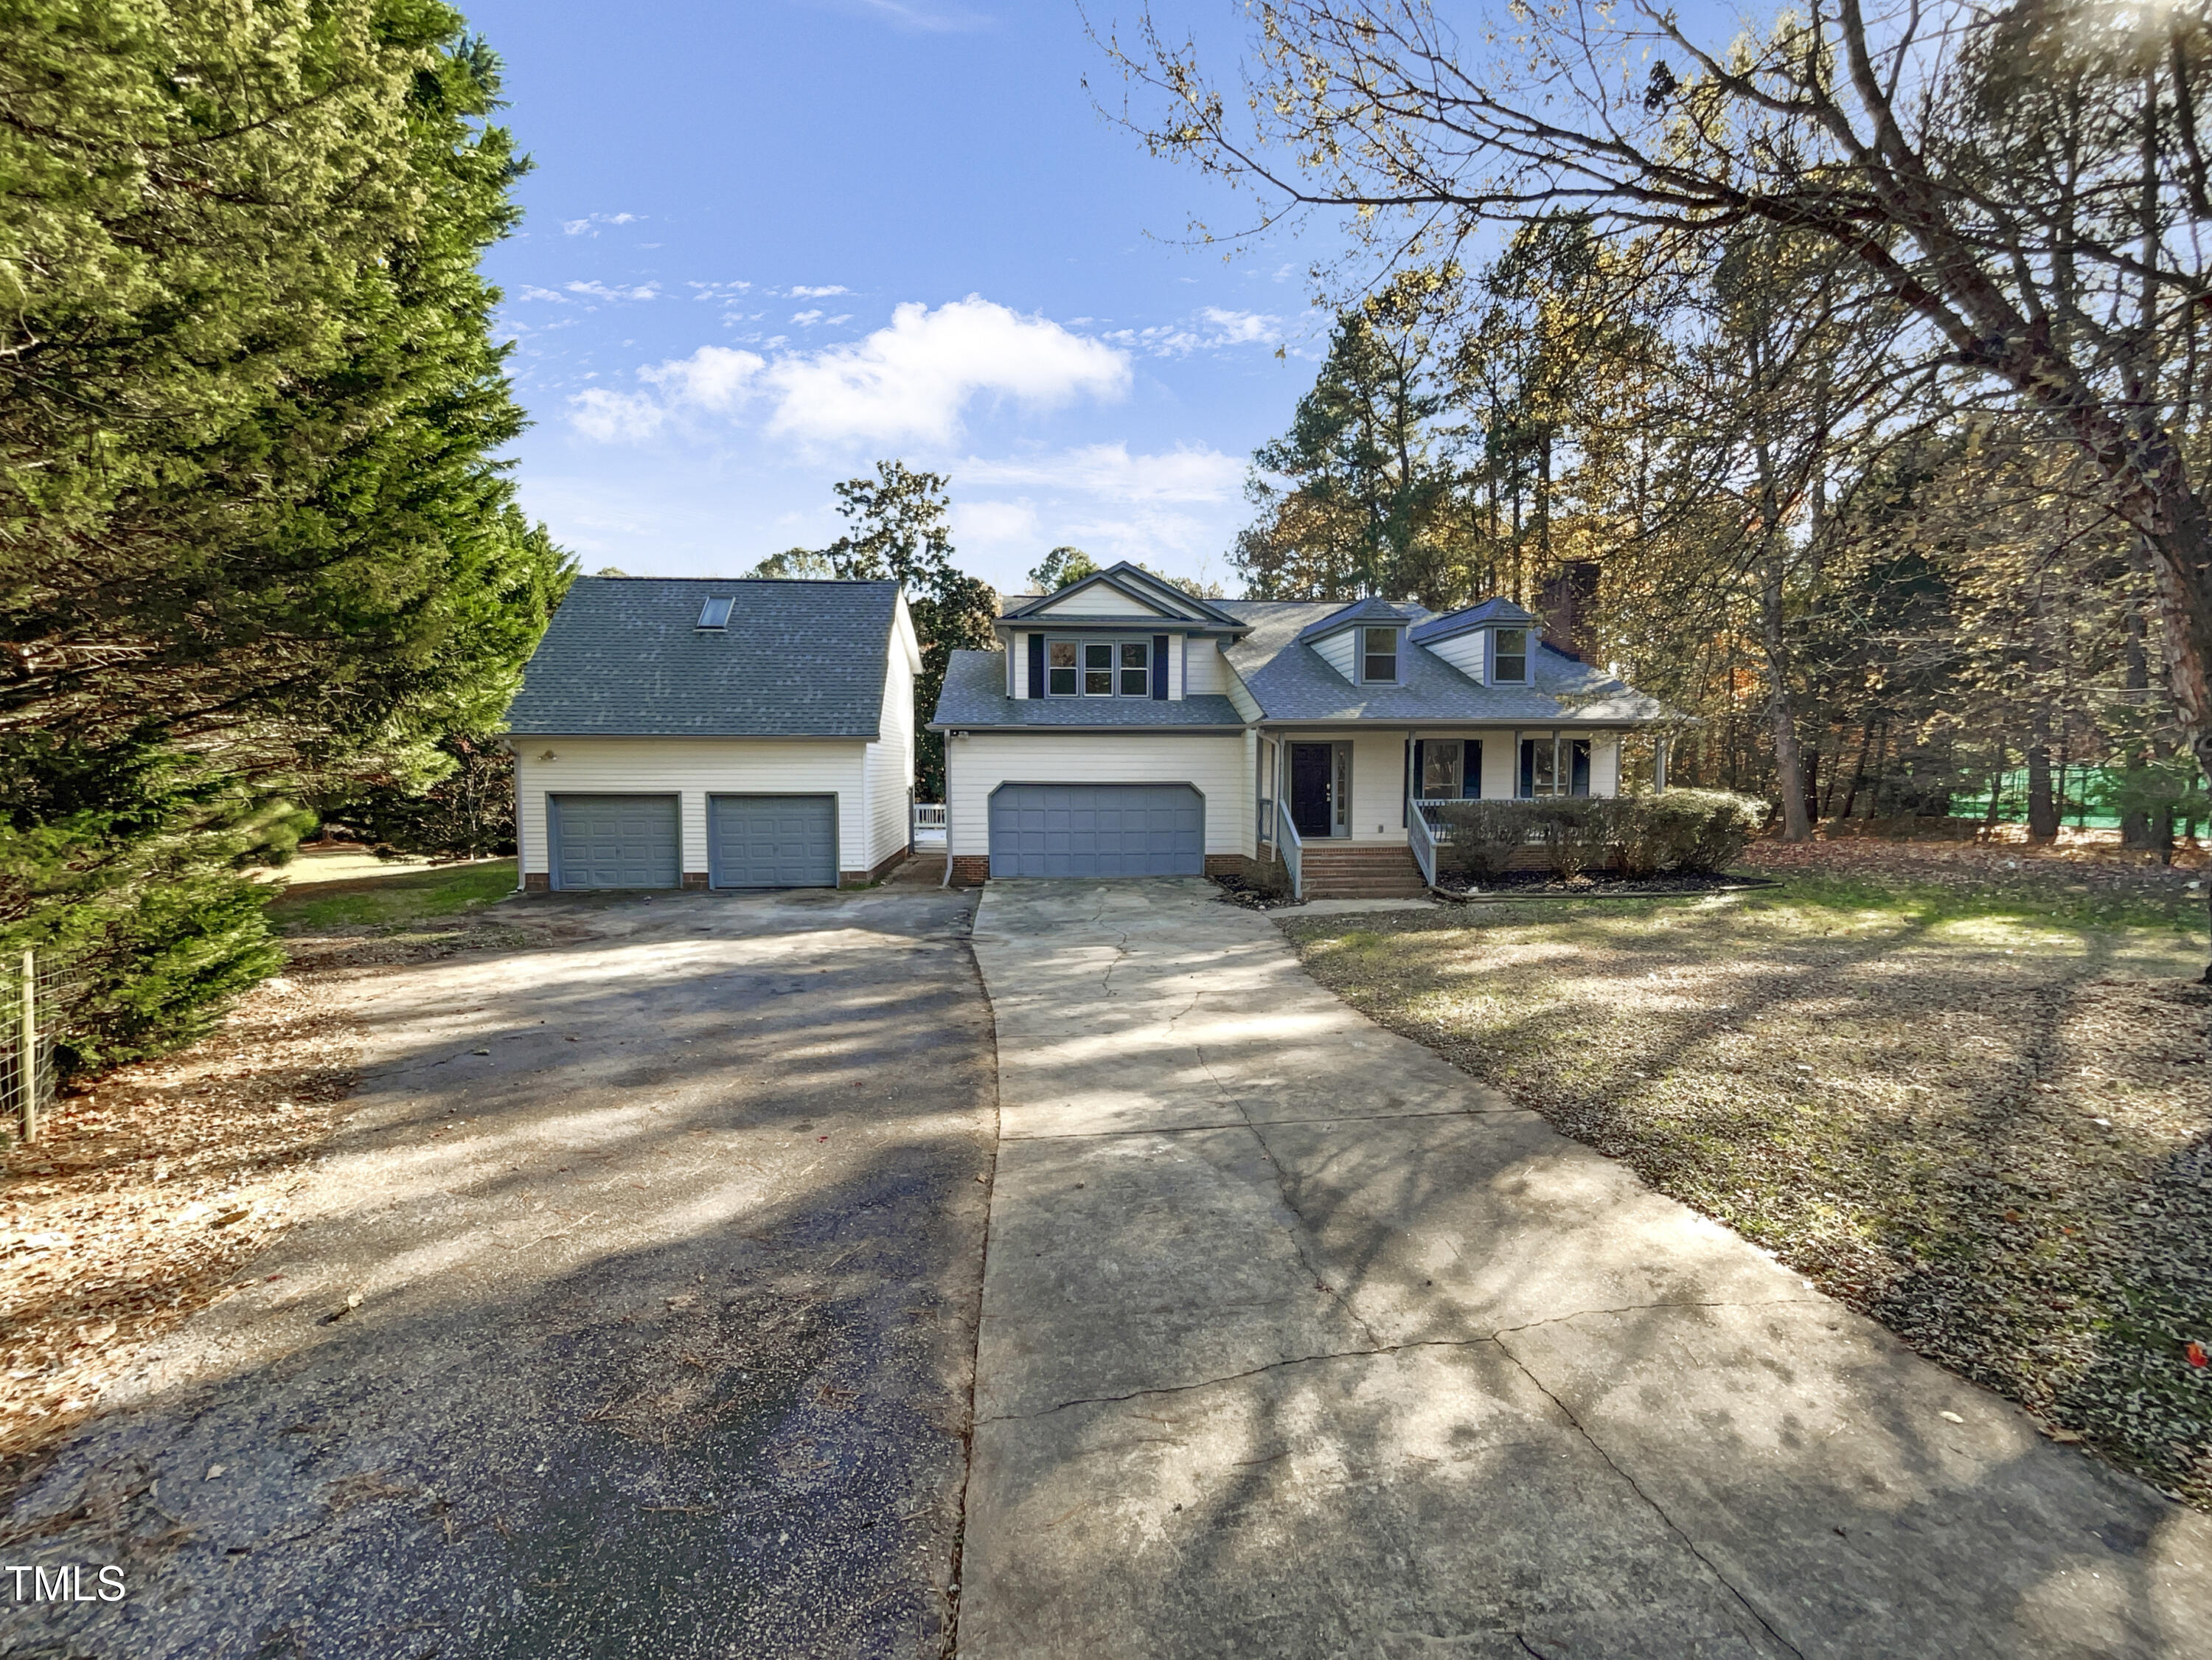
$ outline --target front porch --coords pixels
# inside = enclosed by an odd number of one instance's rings
[[[1407,727],[1286,729],[1260,734],[1256,760],[1255,852],[1262,868],[1283,867],[1292,891],[1302,898],[1417,896],[1434,883],[1437,828],[1418,808],[1459,800],[1613,796],[1620,791],[1621,733],[1565,727]],[[1541,861],[1541,850],[1532,846],[1527,856],[1531,867]]]

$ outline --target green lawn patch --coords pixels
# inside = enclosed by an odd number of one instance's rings
[[[1463,911],[1290,920],[1285,927],[1315,976],[1382,1024],[1424,1043],[1586,1143],[1628,1162],[1651,1184],[1733,1227],[1938,1360],[2021,1402],[2064,1438],[2081,1438],[2189,1502],[2212,1510],[2212,1368],[2192,1365],[2188,1345],[2212,1346],[2212,989],[2196,983],[2207,959],[2201,899],[2070,889],[2064,872],[2045,881],[1884,881],[1857,873],[1793,875],[1784,887],[1681,900],[1470,907]]]
[[[358,880],[302,885],[280,894],[270,905],[270,919],[289,935],[343,927],[404,929],[428,921],[454,917],[507,897],[516,886],[516,863],[513,858],[426,868],[405,867]]]

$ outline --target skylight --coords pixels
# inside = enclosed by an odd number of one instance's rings
[[[703,605],[696,626],[700,629],[722,630],[726,628],[734,602],[732,597],[708,598]]]

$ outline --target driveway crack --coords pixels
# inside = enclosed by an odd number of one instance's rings
[[[1499,1351],[1552,1402],[1576,1432],[1683,1544],[1776,1644],[1798,1660],[1806,1660],[1802,1652],[1776,1629],[1745,1593],[1701,1549],[1686,1529],[1616,1461],[1567,1405],[1502,1341],[1493,1339]]]
[[[1234,1108],[1274,1172],[1280,1202],[1294,1219],[1294,1225],[1285,1230],[1312,1283],[1333,1298],[1346,1316],[1366,1335],[1376,1353],[1383,1347],[1379,1335],[1357,1311],[1343,1292],[1327,1280],[1310,1253],[1307,1237],[1311,1226],[1295,1201],[1290,1176],[1240,1098],[1227,1090],[1206,1057],[1203,1045],[1194,1045],[1200,1064],[1224,1102]]]

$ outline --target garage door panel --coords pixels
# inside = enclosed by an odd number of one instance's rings
[[[765,887],[835,886],[837,878],[836,797],[826,794],[801,796],[714,796],[708,799],[712,881],[716,887]]]
[[[1204,859],[1204,802],[1195,789],[1188,784],[1095,785],[1007,784],[993,795],[990,812],[991,871],[994,877],[1097,877],[1201,874]]]
[[[674,888],[679,885],[680,855],[678,800],[675,796],[602,796],[561,794],[550,798],[556,856],[554,886],[563,891],[615,888]]]

